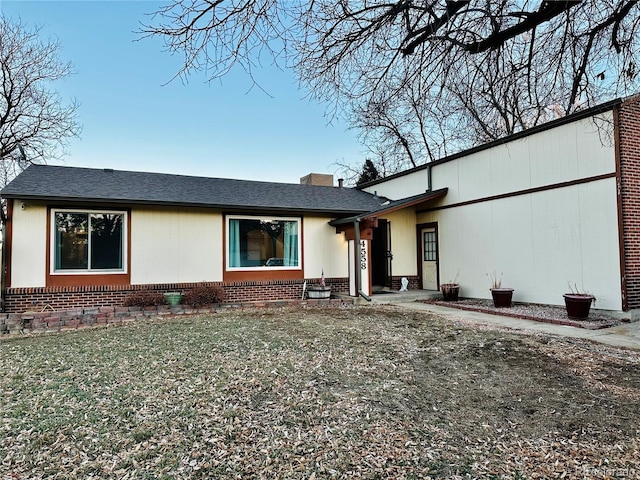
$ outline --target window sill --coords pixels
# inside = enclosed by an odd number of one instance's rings
[[[98,273],[89,272],[85,273],[62,274],[60,273],[51,274],[47,274],[46,283],[46,287],[65,286],[83,286],[106,285],[126,285],[130,284],[130,274],[121,272],[115,273],[106,273],[102,272]]]

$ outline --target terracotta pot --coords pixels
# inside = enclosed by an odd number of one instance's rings
[[[508,288],[495,288],[491,289],[494,305],[495,307],[500,308],[506,308],[511,307],[512,301],[512,297],[514,289]]]
[[[441,284],[441,289],[443,296],[443,301],[457,301],[459,297],[459,288],[460,288],[458,284]]]
[[[586,319],[589,315],[591,304],[595,298],[591,295],[583,294],[563,294],[568,317],[574,319]]]

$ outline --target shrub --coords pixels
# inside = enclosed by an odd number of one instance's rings
[[[133,293],[126,296],[124,300],[124,306],[137,306],[139,307],[156,306],[165,304],[165,298],[161,292],[147,291],[138,291]]]
[[[224,296],[224,290],[219,286],[199,286],[185,292],[182,303],[196,307],[206,305],[223,302]]]

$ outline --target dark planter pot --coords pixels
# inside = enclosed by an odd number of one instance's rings
[[[441,284],[441,289],[443,296],[443,301],[457,301],[459,298],[459,290],[460,288],[458,284]]]
[[[593,295],[567,294],[563,294],[568,317],[572,319],[584,319],[588,318],[591,305],[594,299]]]
[[[512,301],[512,297],[514,289],[508,288],[495,288],[490,290],[493,298],[494,306],[498,308],[506,308],[511,307]]]

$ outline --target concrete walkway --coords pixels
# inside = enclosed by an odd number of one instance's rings
[[[417,300],[432,298],[439,294],[435,292],[423,291],[411,291],[400,293],[373,294],[371,303],[392,305],[413,310],[447,316],[460,317],[481,324],[494,325],[515,330],[525,330],[576,338],[586,339],[609,345],[635,349],[640,350],[640,322],[625,323],[619,326],[597,330],[593,330],[522,319],[499,315],[495,315],[479,312],[470,311],[423,303]]]

